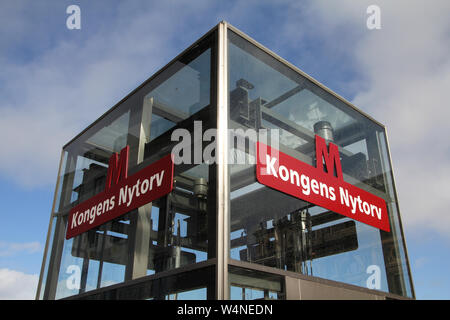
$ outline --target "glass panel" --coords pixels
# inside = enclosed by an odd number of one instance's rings
[[[68,153],[67,151],[63,151],[63,157],[61,165],[60,171],[58,174],[58,183],[57,190],[56,201],[54,205],[54,211],[56,211],[51,213],[53,214],[58,211],[61,206],[60,202],[62,198],[61,195],[63,187],[64,176],[66,172],[66,165],[68,161]]]
[[[64,181],[65,189],[64,191],[68,193],[69,187],[72,191],[70,193],[70,202],[68,197],[65,203],[61,203],[65,208],[70,204],[80,203],[103,191],[105,182],[107,169],[109,158],[114,152],[118,152],[127,145],[127,139],[128,125],[130,117],[130,112],[128,111],[108,124],[108,121],[103,121],[103,126],[91,136],[82,142],[80,141],[69,147],[69,154],[71,165],[75,169],[70,169],[66,174]]]
[[[54,216],[51,221],[51,225],[52,224],[50,233],[49,238],[49,242],[44,256],[45,258],[45,262],[43,276],[41,280],[41,287],[39,293],[38,299],[41,300],[45,297],[44,296],[45,286],[47,278],[50,259],[51,250],[53,246],[53,241],[55,232],[56,224],[56,220],[57,220]]]
[[[55,214],[63,215],[64,222],[71,207],[88,199],[104,190],[109,159],[113,152],[118,152],[127,145],[130,118],[131,112],[125,107],[121,107],[108,114],[98,123],[89,129],[65,148],[66,155],[64,166],[65,170],[61,184],[59,204]],[[110,285],[124,279],[127,252],[123,248],[123,242],[115,241],[103,225],[64,242],[58,274],[55,299],[61,298],[95,289],[106,284]],[[65,228],[57,236],[61,239],[65,239]],[[108,269],[112,267],[115,271],[113,279],[107,276],[113,272]],[[53,253],[58,253],[57,244]],[[129,237],[126,233],[121,237]],[[114,251],[114,255],[110,255],[110,251]],[[57,261],[57,255],[52,258]]]
[[[182,59],[172,64],[165,72],[172,73],[172,76],[148,94],[148,97],[153,97],[157,106],[157,101],[172,108],[189,115],[193,114],[209,104],[210,84],[210,70],[211,49],[208,49],[193,60],[188,63]]]
[[[200,288],[198,289],[190,290],[172,294],[166,296],[166,300],[206,300],[207,293],[207,289],[205,288]]]
[[[387,203],[389,210],[393,212],[391,218],[393,221],[393,228],[392,233],[393,237],[383,237],[383,242],[394,250],[399,252],[399,253],[395,261],[388,261],[387,264],[392,271],[397,277],[403,276],[397,272],[395,267],[397,264],[401,264],[403,270],[410,279],[411,277],[408,261],[408,258],[406,254],[406,249],[402,243],[404,241],[399,212],[395,189],[392,167],[391,167],[389,151],[387,145],[387,138],[385,132],[380,132],[378,136],[382,156],[381,163],[383,170],[381,171],[385,172],[384,179],[388,185],[388,189],[391,201]],[[409,281],[405,281],[406,292],[413,292],[412,283]]]
[[[199,269],[195,269],[167,277],[154,279],[150,276],[141,280],[137,283],[125,284],[112,289],[108,289],[83,295],[82,297],[74,297],[83,300],[125,300],[129,299],[136,300],[206,300],[209,296],[209,300],[214,294],[214,283],[215,279],[214,275],[215,267],[204,267]]]
[[[128,171],[133,172],[134,167],[144,161],[149,164],[169,153],[178,141],[171,141],[171,133],[178,128],[192,131],[193,121],[183,121],[191,117],[203,122],[204,130],[214,127],[216,121],[215,110],[210,108],[211,68],[215,47],[215,33],[213,32],[144,84],[128,97],[64,147],[64,155],[55,213],[58,223],[49,251],[50,266],[44,276],[43,290],[48,287],[45,297],[62,298],[122,282],[126,279],[132,279],[206,260],[209,252],[213,252],[215,232],[209,232],[209,228],[215,228],[215,217],[209,221],[207,211],[215,212],[215,188],[208,188],[209,180],[215,176],[214,166],[198,164],[176,165],[175,172],[176,181],[173,193],[75,237],[65,241],[65,229],[69,212],[72,207],[103,191],[110,157],[128,145],[130,149]],[[194,295],[201,296],[202,291],[195,291]]]
[[[284,278],[281,276],[240,268],[233,266],[229,266],[230,300],[281,300],[285,299],[284,287],[283,284]]]
[[[385,232],[277,191],[260,184],[256,180],[254,160],[256,139],[250,139],[249,148],[239,147],[232,139],[230,149],[231,157],[245,159],[243,164],[230,164],[230,258],[315,276],[407,296],[412,296],[407,259],[404,250],[396,201],[393,191],[393,182],[384,139],[384,128],[375,123],[326,91],[231,31],[229,31],[229,125],[231,129],[253,130],[261,136],[267,130],[267,136],[278,137],[277,149],[315,167],[315,133],[339,146],[342,167],[345,181],[387,200],[392,232]],[[266,142],[270,145],[276,140]]]
[[[173,151],[175,146],[182,142],[184,146],[182,154],[188,153],[192,156],[183,159],[182,164],[175,160],[174,189],[170,194],[152,203],[152,207],[148,209],[150,230],[147,275],[151,275],[163,271],[177,268],[190,264],[201,262],[213,257],[210,253],[215,251],[215,233],[211,231],[215,229],[215,165],[209,166],[202,162],[194,161],[197,143],[202,154],[205,147],[201,141],[195,141],[194,126],[200,125],[200,139],[206,130],[216,126],[215,109],[209,107],[210,100],[212,51],[211,46],[214,37],[206,39],[155,78],[155,84],[144,99],[143,109],[151,107],[150,137],[145,145],[144,161],[150,163],[159,159]],[[171,135],[177,130],[182,130],[187,140],[174,140]]]
[[[64,247],[61,262],[57,288],[55,298],[58,299],[80,293],[81,272],[83,265],[83,259],[76,257],[71,254],[72,250],[73,239],[64,242]]]
[[[176,123],[159,116],[155,114],[153,114],[150,129],[151,127],[151,132],[150,139],[152,140],[159,136],[165,132],[172,128],[176,125]]]
[[[149,244],[149,260],[147,274],[152,274],[167,270],[181,267],[188,264],[197,263],[208,259],[208,207],[207,203],[209,176],[209,167],[205,165],[199,165],[175,176],[176,183],[173,191],[168,195],[152,203],[150,222],[151,230]]]
[[[210,43],[206,41],[173,63],[154,79],[153,84],[154,88],[144,97],[144,107],[151,108],[152,117],[150,127],[150,140],[155,139],[182,121],[204,108],[210,105],[211,75],[211,49],[206,46]]]
[[[104,287],[118,283],[123,282],[125,277],[125,270],[128,259],[128,248],[129,226],[130,225],[129,218],[130,214],[126,214],[105,224],[105,225],[99,228],[105,230],[101,232],[102,237],[100,241],[101,243],[101,256],[99,257],[100,265],[100,280],[99,287]]]

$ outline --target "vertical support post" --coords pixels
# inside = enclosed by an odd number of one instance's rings
[[[405,278],[401,276],[399,276],[408,271],[408,279],[410,280],[411,288],[411,294],[415,299],[415,294],[412,280],[406,243],[401,221],[400,211],[398,207],[398,197],[395,184],[394,175],[388,137],[386,129],[384,127],[383,136],[381,138],[381,133],[377,133],[375,138],[380,150],[380,154],[383,150],[382,141],[384,137],[384,144],[388,163],[384,163],[384,160],[380,158],[380,166],[383,176],[385,186],[389,187],[390,183],[392,183],[391,190],[385,190],[394,199],[395,203],[387,203],[388,209],[390,214],[391,236],[392,245],[387,240],[388,238],[385,232],[380,231],[380,234],[383,245],[383,253],[388,250],[395,251],[396,256],[404,255],[406,266],[406,271],[403,267],[403,265],[397,263],[396,268],[398,270],[391,270],[392,274],[397,273],[397,277],[390,281],[388,280],[389,292],[401,295],[406,295],[407,293]],[[385,167],[388,165],[391,172],[389,175],[389,169]],[[387,262],[386,269],[388,269],[389,262]],[[403,245],[403,250],[399,247]],[[388,248],[390,244],[392,248]],[[398,240],[400,236],[401,241]],[[394,216],[395,213],[397,217]]]
[[[64,159],[64,150],[61,150],[61,154],[57,176],[57,180],[54,193],[53,201],[47,235],[43,258],[38,285],[35,298],[38,301],[41,295],[43,278],[46,271],[45,272],[46,261],[51,257],[47,257],[49,250],[49,245],[52,241],[51,237],[53,232],[51,232],[53,224],[55,208],[57,199],[59,186],[61,182],[61,170]]]
[[[405,286],[404,279],[401,275],[403,274],[402,265],[398,263],[397,259],[392,259],[392,256],[400,256],[401,254],[398,246],[399,242],[396,228],[397,222],[394,221],[394,216],[395,212],[392,207],[392,203],[388,202],[386,204],[389,211],[389,222],[391,226],[391,230],[390,233],[380,230],[380,235],[388,284],[389,292],[402,295],[405,291]],[[389,180],[386,175],[388,171],[386,169],[383,165],[383,161],[381,157],[381,146],[378,133],[374,132],[366,137],[367,147],[369,158],[373,163],[372,169],[373,169],[385,187],[385,192],[390,198],[394,193],[389,191]]]
[[[229,241],[229,186],[228,163],[228,56],[227,33],[227,22],[220,22],[218,26],[218,43],[217,98],[217,158],[218,162],[217,169],[217,245],[216,299],[220,300],[229,300],[228,267]]]
[[[56,291],[60,269],[61,257],[65,241],[66,217],[58,216],[56,222],[55,233],[50,256],[49,269],[48,267],[49,272],[47,276],[43,299],[47,300],[54,300],[56,296]],[[67,159],[61,192],[59,207],[60,210],[66,205],[70,203],[71,198],[77,159],[70,151]]]
[[[149,248],[151,229],[150,219],[152,207],[152,203],[149,203],[135,210],[130,216],[129,250],[129,254],[125,276],[125,280],[129,280],[141,277],[147,275]],[[127,142],[130,147],[130,155],[129,164],[140,164],[144,159],[145,144],[150,141],[150,128],[152,112],[153,99],[144,97],[142,110],[137,107],[137,111],[132,109],[130,116],[129,132]]]

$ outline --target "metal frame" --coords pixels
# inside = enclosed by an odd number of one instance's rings
[[[41,268],[38,285],[37,287],[35,299],[37,300],[39,299],[42,286],[43,276],[44,275],[47,258],[48,248],[50,243],[54,239],[50,239],[52,232],[51,232],[53,225],[54,214],[57,198],[61,177],[61,169],[64,157],[64,152],[65,151],[61,150],[60,162],[59,163],[57,178],[53,199],[53,202],[50,217],[49,225],[46,239],[46,243],[44,249],[43,258]]]
[[[385,136],[387,153],[390,167],[392,176],[393,186],[393,190],[396,206],[397,204],[397,211],[399,222],[400,222],[398,226],[402,237],[402,245],[403,243],[405,257],[409,280],[410,280],[411,290],[413,298],[416,298],[415,291],[412,276],[409,258],[405,236],[404,234],[402,221],[400,207],[399,209],[399,204],[397,190],[395,180],[395,176],[392,161],[389,142],[388,135],[386,127],[384,131]]]
[[[228,161],[228,54],[227,31],[227,22],[220,22],[218,26],[218,61],[217,65],[218,69],[217,76],[217,156],[218,163],[217,184],[217,245],[217,275],[216,298],[219,300],[229,300],[228,271],[229,239],[229,196],[230,190],[229,186]]]
[[[59,239],[64,238],[66,216],[62,215],[58,215],[54,213],[54,208],[56,205],[56,197],[54,200],[53,209],[51,213],[51,219],[56,217],[56,221],[55,230],[52,242],[52,246],[47,248],[48,249],[44,254],[49,254],[50,259],[48,270],[59,270],[61,261],[61,257],[64,247],[64,242],[55,242],[55,239]],[[58,272],[48,272],[46,279],[46,285],[43,294],[43,299],[55,299],[58,274]],[[64,185],[67,183],[73,182],[74,172],[67,176],[66,177],[65,172],[70,172],[70,168],[74,168],[74,159],[68,154],[64,170],[64,174],[67,179],[63,180],[61,192],[60,196],[61,198],[59,204],[60,209],[62,208],[62,204],[65,202],[62,197],[70,197],[70,195],[65,193]],[[55,189],[57,193],[59,186],[59,181]],[[58,175],[61,176],[63,173],[59,171]],[[43,281],[40,278],[39,282]]]
[[[216,178],[216,196],[215,203],[216,207],[215,226],[215,251],[209,259],[191,266],[187,266],[172,270],[164,271],[155,275],[142,277],[142,270],[138,270],[139,261],[135,261],[127,272],[125,282],[114,286],[97,289],[77,296],[83,297],[112,289],[167,276],[207,266],[215,266],[215,275],[214,292],[208,292],[208,299],[213,297],[218,300],[229,300],[230,294],[228,267],[233,266],[290,277],[312,281],[329,283],[366,292],[371,290],[315,277],[300,275],[296,273],[230,259],[230,177],[228,165],[229,142],[228,137],[229,120],[228,61],[228,30],[232,31],[281,63],[338,99],[358,113],[384,129],[389,162],[392,173],[393,187],[404,251],[413,298],[415,295],[410,266],[400,213],[398,206],[398,200],[386,127],[328,88],[270,50],[226,22],[221,21],[203,36],[182,52],[106,112],[67,143],[63,146],[58,172],[52,209],[36,297],[37,300],[41,295],[43,276],[45,272],[46,262],[51,256],[49,249],[50,239],[54,216],[58,217],[57,226],[62,222],[58,219],[64,219],[64,215],[55,214],[58,191],[63,173],[61,172],[65,149],[73,142],[84,134],[116,109],[125,103],[133,103],[141,98],[146,95],[140,91],[162,73],[172,64],[203,40],[217,30],[216,54],[211,71],[211,94],[210,107],[215,110],[217,123],[217,143],[216,156],[218,161],[215,168]],[[176,120],[183,119],[187,116],[156,101],[150,101],[151,105],[158,115]],[[149,161],[142,161],[143,148],[142,144],[146,137],[139,125],[140,132],[136,135],[142,141],[137,141],[136,147],[141,150],[135,162],[139,164],[130,171],[134,171],[143,166]],[[405,298],[393,294],[382,292],[376,292],[376,294],[394,298]],[[49,288],[45,287],[47,293],[44,298],[54,298],[54,294],[48,293]],[[142,247],[141,241],[137,241],[132,247],[136,249]],[[139,121],[148,118],[148,114],[142,114]],[[61,254],[55,263],[59,266]],[[271,112],[268,108],[265,113],[270,116]],[[54,277],[54,273],[48,275]]]

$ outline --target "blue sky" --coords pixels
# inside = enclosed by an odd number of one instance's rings
[[[450,202],[448,182],[450,178],[450,141],[448,137],[450,109],[444,95],[450,86],[450,2],[443,0],[434,0],[432,7],[427,0],[407,1],[357,1],[347,0],[325,1],[271,1],[257,0],[235,1],[113,1],[18,0],[0,2],[0,136],[0,202],[0,299],[34,297],[47,231],[61,148],[68,141],[127,94],[220,21],[226,20],[386,125],[388,130],[404,228],[417,299],[450,299],[450,217],[447,213]],[[66,25],[66,7],[75,3],[81,7],[81,30],[67,30]],[[366,26],[366,9],[371,4],[377,4],[381,10],[381,30],[369,30]]]

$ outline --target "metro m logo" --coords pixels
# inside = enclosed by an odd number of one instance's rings
[[[116,152],[110,157],[107,175],[106,179],[105,190],[106,192],[114,186],[120,181],[124,179],[127,179],[128,175],[128,166],[129,150],[129,146],[127,146],[120,151],[120,157]]]
[[[328,150],[325,139],[316,134],[315,138],[316,148],[316,168],[322,170],[330,175],[334,176],[334,172],[336,172],[336,178],[343,180],[343,176],[339,153],[338,146],[330,142],[329,145],[329,150]],[[323,166],[323,160],[325,160],[325,169]]]

